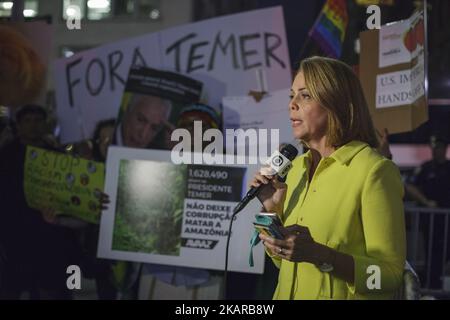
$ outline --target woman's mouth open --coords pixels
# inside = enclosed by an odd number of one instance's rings
[[[301,125],[303,121],[298,119],[291,119],[291,121],[292,127],[296,127]]]

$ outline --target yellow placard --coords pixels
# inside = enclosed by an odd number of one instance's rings
[[[26,200],[29,206],[36,209],[53,208],[59,213],[67,215],[71,215],[92,223],[98,223],[101,209],[100,201],[101,191],[104,185],[105,172],[103,163],[87,160],[67,154],[50,151],[36,147],[28,146],[26,153],[26,158],[24,170],[24,189]]]

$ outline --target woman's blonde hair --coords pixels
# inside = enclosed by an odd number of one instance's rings
[[[372,121],[359,79],[350,67],[341,61],[329,58],[315,56],[302,60],[299,71],[303,72],[305,80],[305,84],[312,98],[328,111],[328,118],[327,141],[330,146],[339,147],[353,140],[357,140],[365,142],[374,148],[378,147],[378,142]]]

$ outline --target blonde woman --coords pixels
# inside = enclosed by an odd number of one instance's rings
[[[263,188],[260,198],[266,211],[276,212],[284,223],[284,241],[260,235],[267,252],[280,269],[278,285],[274,295],[274,299],[390,299],[401,284],[406,252],[404,216],[402,200],[403,187],[399,171],[393,162],[383,157],[375,150],[378,142],[359,80],[348,66],[337,60],[319,57],[304,59],[291,87],[290,116],[294,137],[308,147],[310,151],[295,159],[285,184],[274,178],[257,174],[250,185],[270,184],[273,188]]]

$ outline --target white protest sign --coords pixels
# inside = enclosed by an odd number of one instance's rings
[[[382,108],[400,106],[414,103],[419,98],[425,94],[424,80],[425,72],[423,50],[422,53],[418,56],[416,65],[411,69],[409,69],[377,75],[376,94],[376,108]]]
[[[217,18],[201,23],[192,24],[182,28],[176,28],[168,30],[163,33],[162,40],[164,66],[173,68],[177,71],[204,82],[204,86],[208,87],[208,81],[214,79],[218,84],[214,91],[207,90],[207,97],[214,105],[220,102],[224,95],[240,95],[259,88],[257,73],[262,69],[266,78],[268,89],[275,90],[283,88],[290,85],[290,70],[283,16],[280,8],[274,8],[247,12],[235,15]]]
[[[271,144],[271,140],[270,129],[279,129],[278,143],[289,143],[293,140],[292,131],[289,115],[290,89],[285,89],[274,91],[264,96],[262,100],[258,102],[251,96],[229,97],[224,97],[222,101],[223,107],[224,129],[236,129],[240,128],[245,130],[250,129],[267,129],[267,140],[268,144],[267,147],[270,154],[280,146]],[[239,146],[239,139],[234,143]],[[264,142],[260,138],[257,143]],[[227,150],[227,152],[233,152],[233,150]]]
[[[203,82],[206,102],[217,109],[223,96],[247,94],[249,90],[258,89],[257,70],[263,70],[269,90],[276,90],[288,87],[291,81],[291,74],[282,8],[274,7],[207,20],[121,41],[78,53],[71,57],[57,60],[54,66],[58,118],[61,124],[61,142],[75,141],[91,136],[96,123],[100,120],[116,116],[130,66],[134,63],[154,68],[178,72]]]
[[[117,116],[124,88],[131,64],[150,67],[157,67],[161,65],[161,59],[158,47],[159,35],[151,34],[85,51],[67,58],[57,60],[54,65],[54,73],[58,120],[61,126],[61,142],[72,142],[91,137],[97,122],[104,119],[113,118]]]
[[[382,26],[379,32],[379,66],[380,68],[398,64],[410,62],[413,58],[417,57],[424,47],[424,34],[423,11],[414,13],[409,19]]]
[[[109,147],[105,191],[111,198],[111,204],[102,215],[101,220],[98,250],[98,256],[102,258],[220,270],[224,269],[227,236],[232,210],[247,190],[247,182],[257,171],[259,166],[229,165],[214,166],[204,165],[174,165],[170,160],[170,151]],[[261,244],[253,249],[255,267],[249,267],[250,240],[254,232],[253,222],[262,205],[256,200],[250,203],[237,217],[233,224],[229,253],[229,271],[255,273],[262,273],[264,266],[264,250]]]
[[[382,108],[399,106],[411,104],[421,97],[425,94],[425,74],[424,51],[424,13],[421,11],[415,13],[408,19],[390,24],[382,27],[379,32],[379,67],[386,67],[403,63],[409,63],[413,67],[399,71],[386,73],[377,75],[376,92],[376,108]]]

